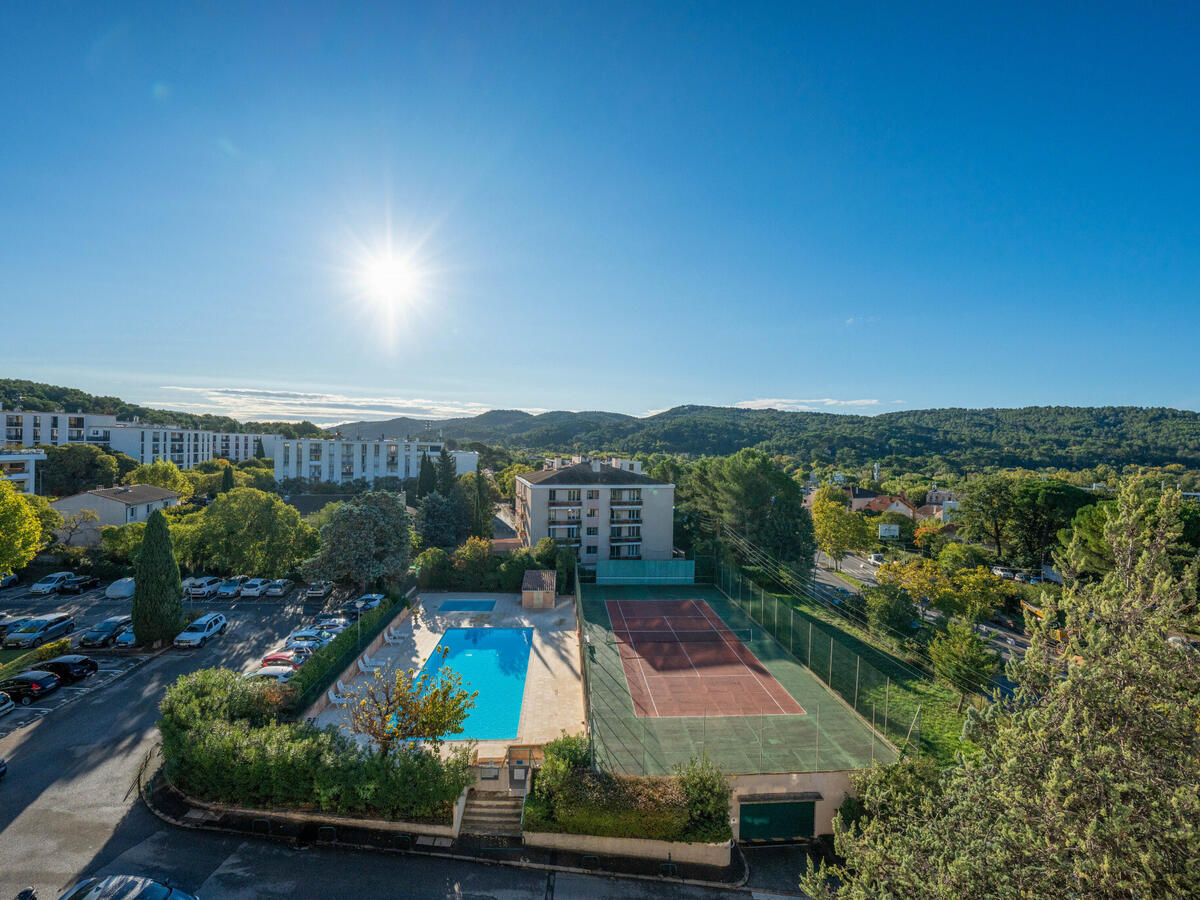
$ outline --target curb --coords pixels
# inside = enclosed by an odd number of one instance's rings
[[[401,850],[340,841],[329,841],[324,846],[401,855],[412,855],[489,865],[582,875],[600,878],[622,879],[663,884],[676,884],[749,893],[758,889],[746,887],[750,874],[749,866],[739,846],[735,845],[743,864],[744,874],[737,882],[727,883],[688,878],[677,878],[629,873],[603,871],[522,860],[488,859],[480,856],[413,849]],[[191,830],[202,830],[282,842],[290,839],[271,835],[251,834],[242,830],[200,823],[186,822],[162,811],[148,799],[144,780],[138,779],[138,792],[143,804],[159,819],[173,826]],[[169,789],[190,805],[190,798],[173,788]]]

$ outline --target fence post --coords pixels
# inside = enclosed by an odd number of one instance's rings
[[[890,676],[888,676],[885,686],[885,707],[883,724],[885,736],[887,733],[887,728],[889,709],[890,681]]]
[[[854,692],[854,700],[853,707],[857,712],[857,701],[859,686],[859,680],[861,661],[861,656],[856,654],[856,672]]]
[[[819,745],[820,723],[820,704],[818,701],[816,711],[816,737],[815,741],[816,747],[816,759],[815,766],[818,771],[819,769]]]
[[[761,774],[763,767],[763,746],[765,738],[764,721],[762,708],[760,705],[760,722],[759,745],[759,761],[758,770]]]
[[[830,637],[829,662],[829,678],[827,682],[828,686],[832,689],[832,680],[833,658],[833,650],[834,640],[832,634]]]
[[[794,642],[794,618],[795,608],[791,607],[790,617],[789,640],[789,650],[792,656],[795,657]]]
[[[812,632],[813,624],[810,619],[809,628],[806,665],[811,669],[812,663],[811,651],[812,649]]]

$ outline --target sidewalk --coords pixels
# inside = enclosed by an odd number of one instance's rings
[[[301,823],[264,812],[252,814],[228,811],[222,812],[194,805],[167,784],[158,771],[141,786],[142,800],[157,817],[178,827],[217,831],[271,839],[299,847],[318,844],[390,853],[409,853],[481,863],[700,886],[712,888],[743,889],[749,875],[743,855],[735,849],[732,865],[727,869],[628,857],[596,856],[524,846],[520,838],[486,837],[465,834],[456,839],[404,834],[396,831],[310,822]]]

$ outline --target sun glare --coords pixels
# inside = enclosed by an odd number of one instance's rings
[[[405,306],[417,299],[421,284],[420,274],[412,260],[401,256],[388,254],[367,259],[364,263],[361,274],[363,291],[374,301],[382,306],[393,307]]]

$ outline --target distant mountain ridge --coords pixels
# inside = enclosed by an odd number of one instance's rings
[[[98,397],[76,389],[16,379],[0,379],[0,405],[7,408],[79,410],[222,431],[280,432],[292,437],[333,433],[361,439],[430,435],[509,448],[551,452],[680,453],[721,456],[749,446],[809,463],[831,463],[849,467],[878,462],[937,473],[980,469],[989,466],[1039,468],[1177,464],[1200,470],[1200,412],[1154,407],[1036,407],[989,409],[946,408],[892,412],[873,416],[684,405],[644,418],[602,411],[528,413],[517,410],[492,410],[477,416],[436,421],[403,417],[380,421],[347,423],[325,431],[310,423],[239,422],[229,417],[167,411],[131,404],[115,397]]]
[[[973,409],[955,408],[901,411],[869,416],[687,405],[643,418],[608,412],[550,412],[534,415],[514,410],[493,410],[478,416],[429,422],[410,418],[348,423],[329,430],[352,438],[402,437],[429,434],[517,449],[582,452],[728,454],[747,446],[812,462],[860,465],[875,461],[956,470],[989,466],[1086,468],[1106,463],[1119,468],[1128,464],[1200,466],[1200,413],[1166,408],[1122,407],[1029,407],[1009,409]]]

